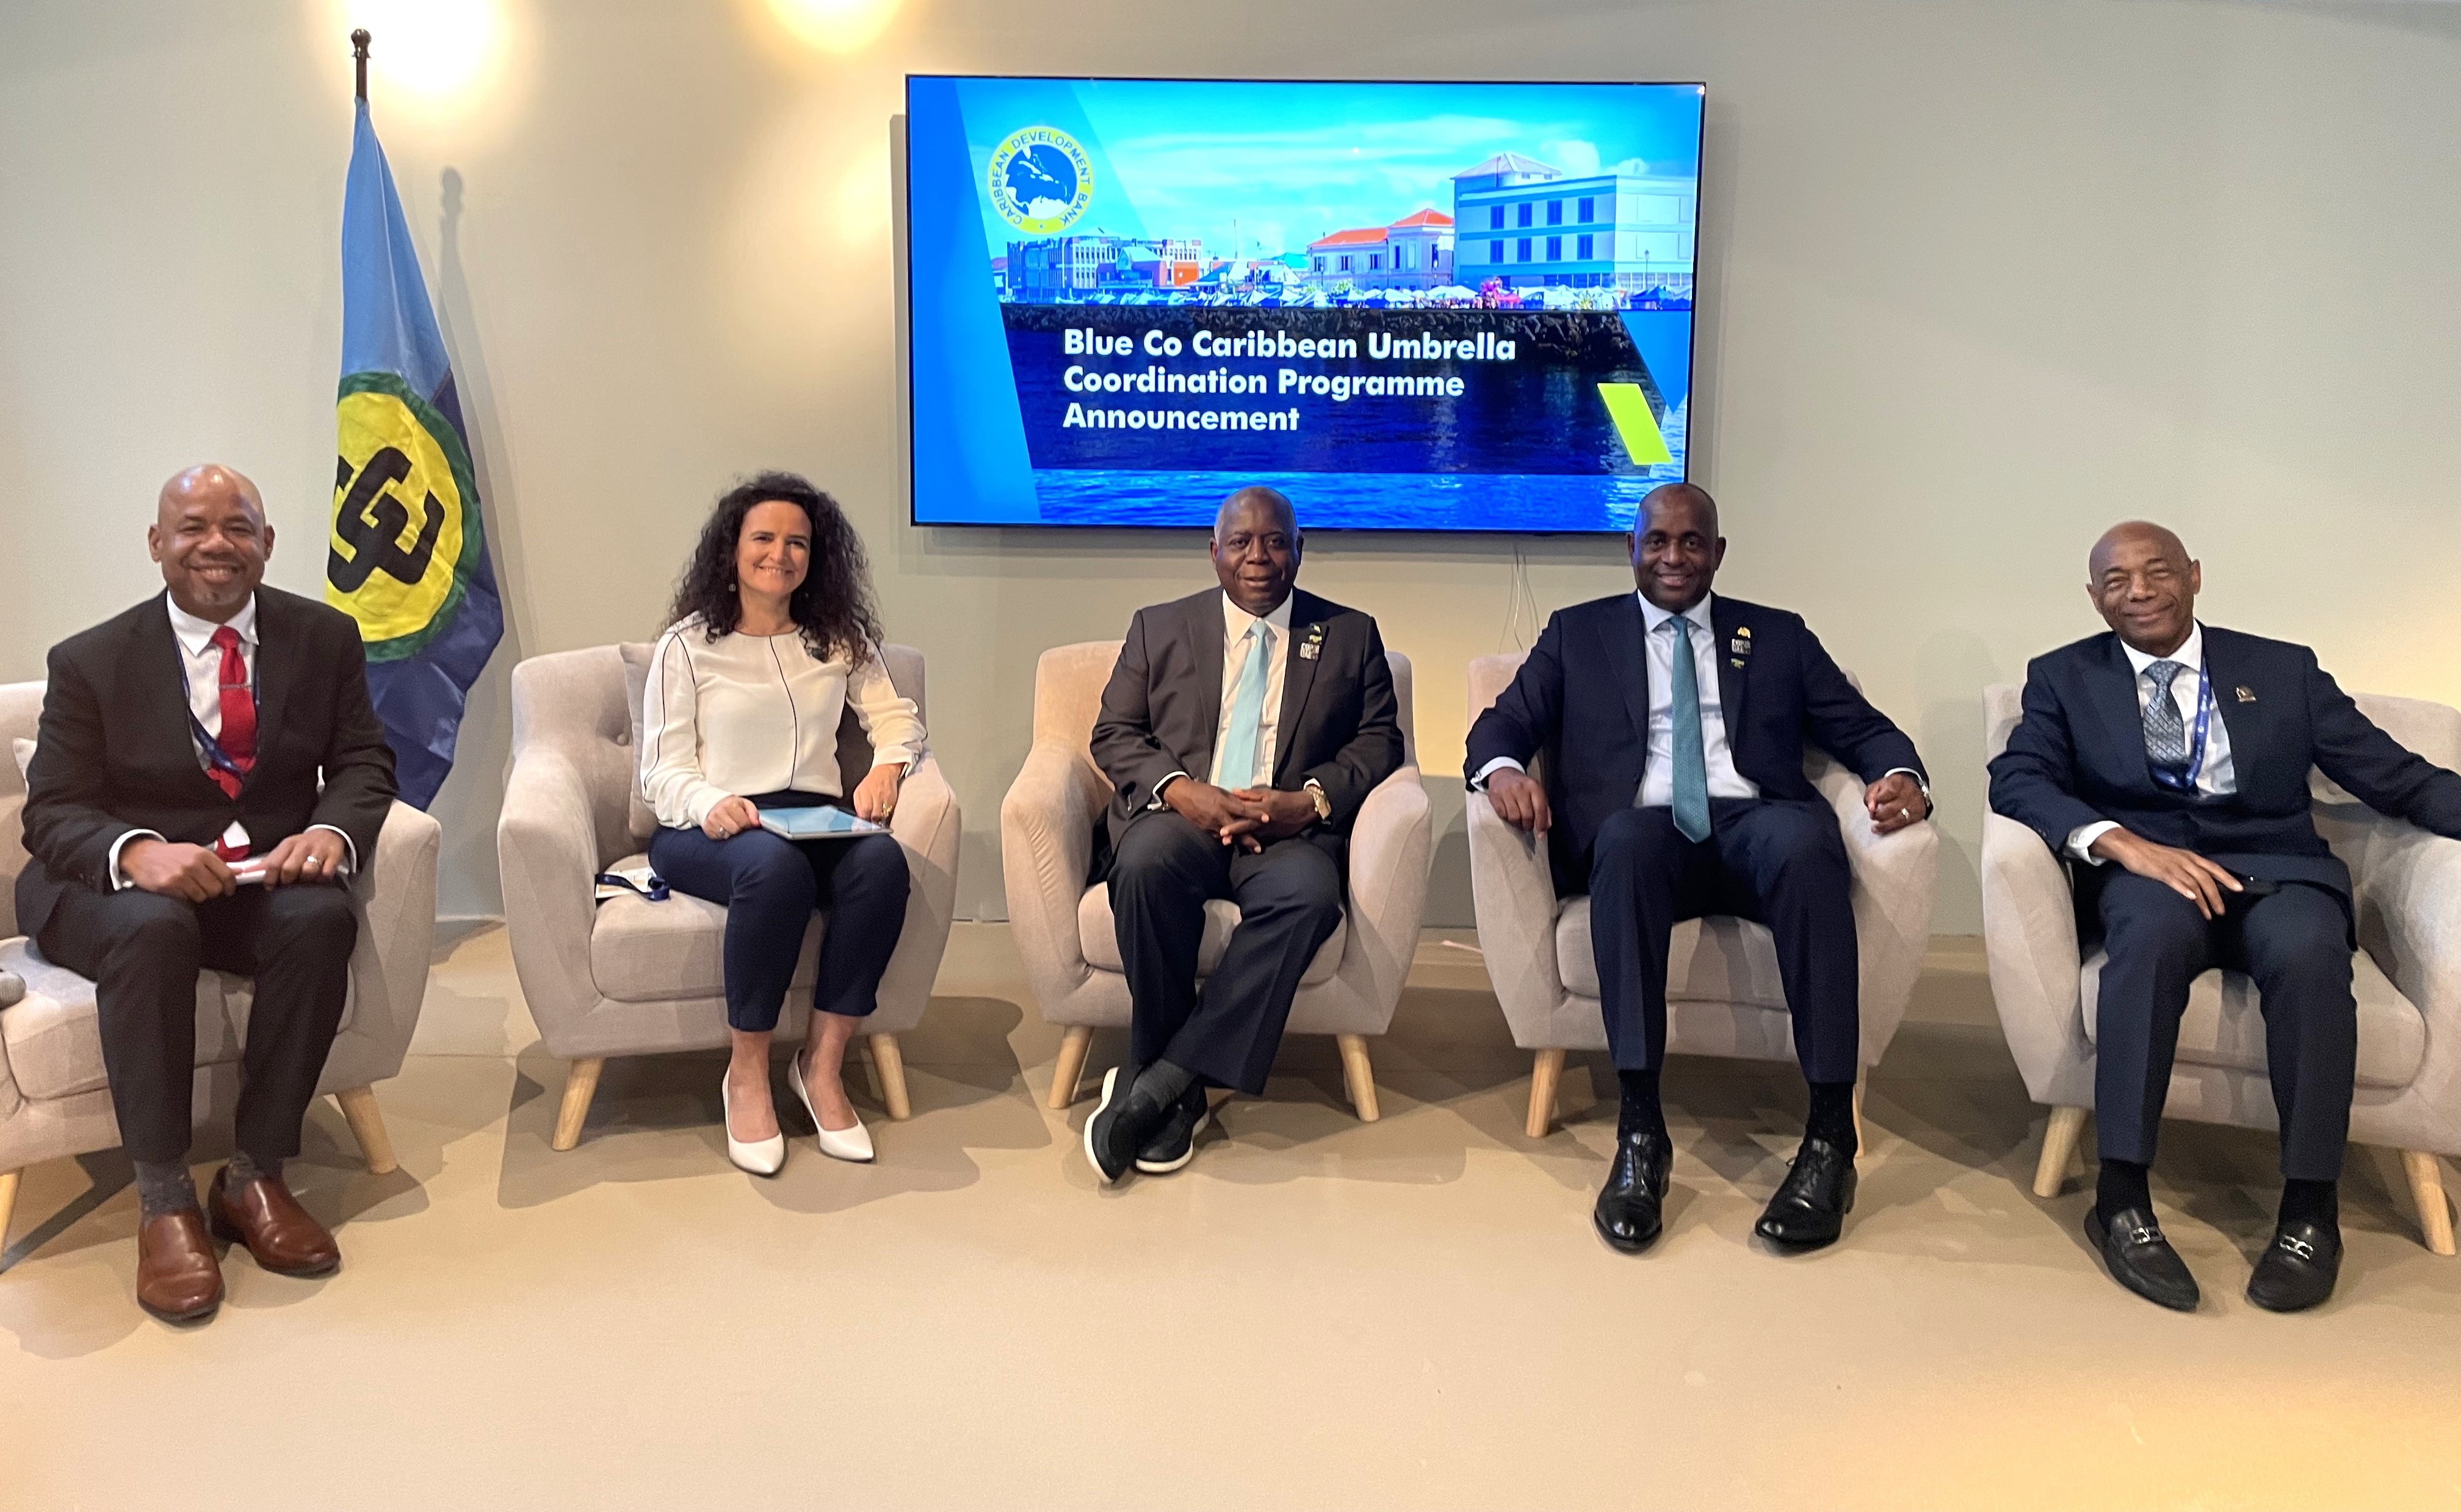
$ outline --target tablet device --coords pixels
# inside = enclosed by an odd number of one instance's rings
[[[784,807],[760,810],[760,826],[773,833],[793,841],[848,838],[869,834],[887,833],[885,827],[832,805],[809,807]]]

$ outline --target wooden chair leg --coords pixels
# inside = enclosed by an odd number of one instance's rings
[[[604,1057],[587,1057],[570,1062],[551,1143],[555,1151],[568,1151],[576,1147],[605,1063]]]
[[[2032,1189],[2037,1198],[2053,1198],[2060,1194],[2069,1169],[2075,1159],[2087,1110],[2078,1107],[2055,1106],[2050,1111]]]
[[[1867,1072],[1859,1071],[1851,1093],[1851,1108],[1852,1125],[1858,1151],[1868,1149],[1868,1141],[1865,1131],[1864,1116]]]
[[[0,1172],[0,1251],[5,1251],[8,1230],[19,1185],[20,1174],[17,1170]]]
[[[1563,1048],[1543,1048],[1535,1054],[1525,1128],[1525,1135],[1532,1139],[1545,1138],[1552,1130],[1561,1076],[1567,1054]]]
[[[1349,1097],[1359,1118],[1365,1122],[1377,1121],[1380,1117],[1365,1036],[1355,1034],[1341,1034],[1337,1036],[1343,1067],[1345,1084]]]
[[[2421,1224],[2423,1241],[2432,1253],[2444,1256],[2454,1256],[2456,1247],[2438,1158],[2431,1153],[2407,1150],[2400,1152],[2413,1201]],[[5,1214],[5,1203],[0,1203],[0,1214]]]
[[[902,1121],[910,1118],[910,1105],[901,1049],[895,1034],[887,1033],[876,1033],[863,1037],[869,1054],[881,1099],[892,1120]]]
[[[1066,1029],[1055,1064],[1052,1083],[1047,1098],[1047,1106],[1056,1111],[1068,1109],[1077,1097],[1093,1032],[1091,1026],[1074,1026]]]
[[[335,1098],[373,1175],[387,1175],[397,1169],[397,1163],[373,1087],[362,1086],[338,1092]]]

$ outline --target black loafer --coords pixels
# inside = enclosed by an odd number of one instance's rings
[[[1195,1138],[1209,1124],[1210,1105],[1204,1086],[1193,1082],[1172,1107],[1161,1128],[1138,1150],[1134,1162],[1136,1169],[1145,1174],[1167,1174],[1186,1166],[1192,1158]]]
[[[2245,1293],[2256,1306],[2277,1312],[2292,1312],[2313,1308],[2327,1300],[2335,1288],[2343,1247],[2337,1228],[2301,1221],[2279,1224],[2264,1254],[2258,1260]]]
[[[1853,1156],[1842,1147],[1825,1139],[1806,1138],[1788,1172],[1755,1226],[1755,1233],[1771,1243],[1797,1251],[1826,1246],[1840,1238],[1844,1217],[1851,1208],[1857,1185]]]
[[[2200,1303],[2200,1289],[2192,1274],[2147,1209],[2124,1208],[2106,1225],[2097,1208],[2087,1210],[2084,1232],[2096,1246],[2113,1279],[2126,1288],[2163,1307],[2181,1311],[2194,1311]]]
[[[1650,1246],[1661,1232],[1663,1201],[1670,1185],[1672,1154],[1670,1141],[1654,1129],[1620,1135],[1607,1180],[1594,1205],[1594,1227],[1607,1245],[1623,1253],[1637,1253]]]
[[[1086,1157],[1104,1184],[1114,1183],[1130,1169],[1138,1153],[1168,1118],[1172,1108],[1149,1094],[1139,1096],[1136,1085],[1144,1068],[1132,1065],[1116,1066],[1105,1074],[1100,1102],[1084,1125],[1082,1140]]]

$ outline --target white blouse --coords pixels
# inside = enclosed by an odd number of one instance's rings
[[[725,797],[790,790],[849,795],[836,759],[837,736],[844,708],[851,703],[881,764],[910,762],[923,749],[925,735],[915,704],[896,692],[876,647],[859,668],[842,657],[824,661],[813,657],[799,631],[765,637],[732,632],[712,643],[696,615],[666,630],[653,649],[643,697],[640,778],[644,797],[664,827],[696,827]]]

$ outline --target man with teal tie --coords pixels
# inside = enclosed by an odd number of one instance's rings
[[[1858,963],[1846,855],[1835,815],[1803,774],[1804,745],[1814,744],[1865,780],[1867,820],[1884,835],[1928,818],[1927,783],[1913,743],[1855,689],[1797,615],[1710,594],[1724,550],[1714,500],[1693,484],[1670,484],[1645,497],[1630,542],[1637,592],[1576,606],[1554,614],[1510,686],[1470,730],[1466,772],[1506,821],[1546,836],[1559,894],[1588,893],[1605,1030],[1622,1086],[1617,1152],[1593,1217],[1601,1238],[1627,1253],[1645,1248],[1658,1234],[1673,1154],[1659,1101],[1670,935],[1677,921],[1720,913],[1762,922],[1770,929],[1810,1104],[1805,1141],[1755,1231],[1780,1247],[1811,1248],[1835,1241],[1854,1196],[1852,1091],[1859,1064]],[[1544,785],[1524,769],[1541,752],[1546,756]]]
[[[1133,1009],[1130,1062],[1108,1073],[1083,1137],[1087,1157],[1106,1184],[1134,1168],[1155,1174],[1185,1166],[1208,1115],[1207,1086],[1261,1093],[1303,970],[1341,919],[1347,833],[1366,796],[1400,765],[1403,748],[1390,667],[1373,618],[1294,588],[1303,541],[1288,499],[1267,487],[1237,491],[1221,506],[1209,546],[1220,588],[1139,611],[1129,628],[1092,735],[1092,756],[1117,789],[1097,837],[1094,881],[1107,882]],[[1196,979],[1208,900],[1235,902],[1242,917],[1201,993]]]

